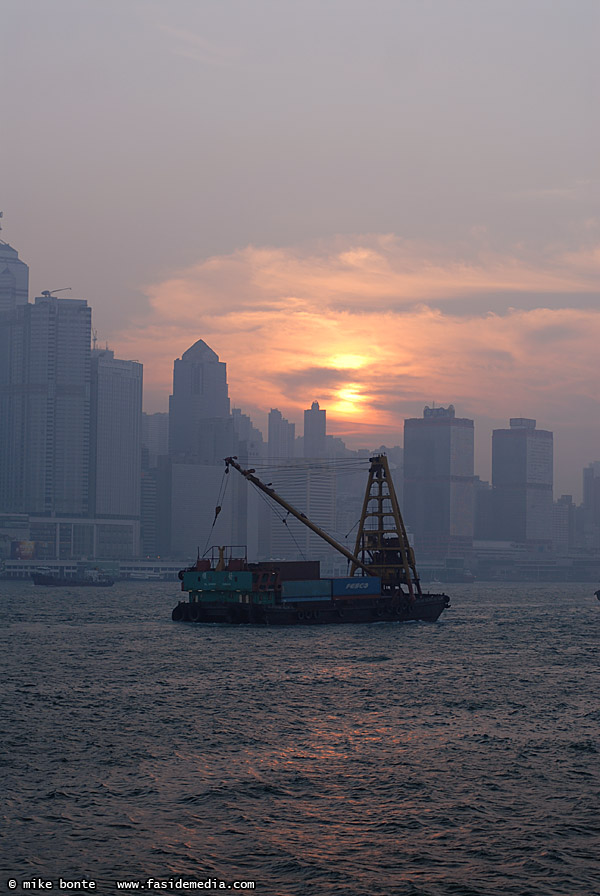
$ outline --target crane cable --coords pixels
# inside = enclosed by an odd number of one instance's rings
[[[229,469],[227,466],[224,472],[222,478],[217,499],[217,504],[215,508],[215,513],[212,525],[207,537],[203,556],[206,554],[211,537],[218,517],[222,509],[222,505],[226,494],[227,486],[229,480],[226,478],[229,473]]]

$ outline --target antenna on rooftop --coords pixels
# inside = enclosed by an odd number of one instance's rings
[[[92,349],[95,351],[97,347],[97,329],[93,328],[92,329],[92,342],[93,340]]]

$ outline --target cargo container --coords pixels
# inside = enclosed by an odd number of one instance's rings
[[[309,599],[329,599],[331,596],[331,580],[327,579],[283,581],[282,585],[282,600]]]
[[[370,576],[357,576],[352,577],[332,579],[332,594],[334,598],[344,597],[347,598],[355,598],[362,597],[366,595],[377,595],[381,593],[381,581],[380,577]]]

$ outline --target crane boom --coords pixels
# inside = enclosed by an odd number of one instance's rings
[[[263,483],[254,473],[254,469],[244,470],[238,462],[236,457],[229,457],[224,460],[228,469],[229,465],[235,469],[245,478],[286,510],[301,522],[318,535],[349,560],[353,564],[353,568],[359,567],[368,575],[372,576],[377,574],[364,563],[354,554],[334,539],[329,534],[314,523],[304,514],[297,510],[271,488]]]

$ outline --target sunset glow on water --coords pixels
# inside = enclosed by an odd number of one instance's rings
[[[167,583],[120,584],[98,596],[54,589],[50,597],[29,584],[2,583],[5,699],[2,737],[7,749],[4,778],[7,868],[16,879],[34,871],[50,877],[86,875],[99,883],[99,893],[114,894],[114,879],[186,877],[256,880],[256,891],[284,896],[391,896],[452,896],[570,896],[596,893],[600,872],[596,843],[600,777],[598,766],[597,636],[600,618],[591,585],[455,585],[451,590],[452,605],[436,623],[394,623],[289,629],[182,625],[169,621],[178,590]]]

